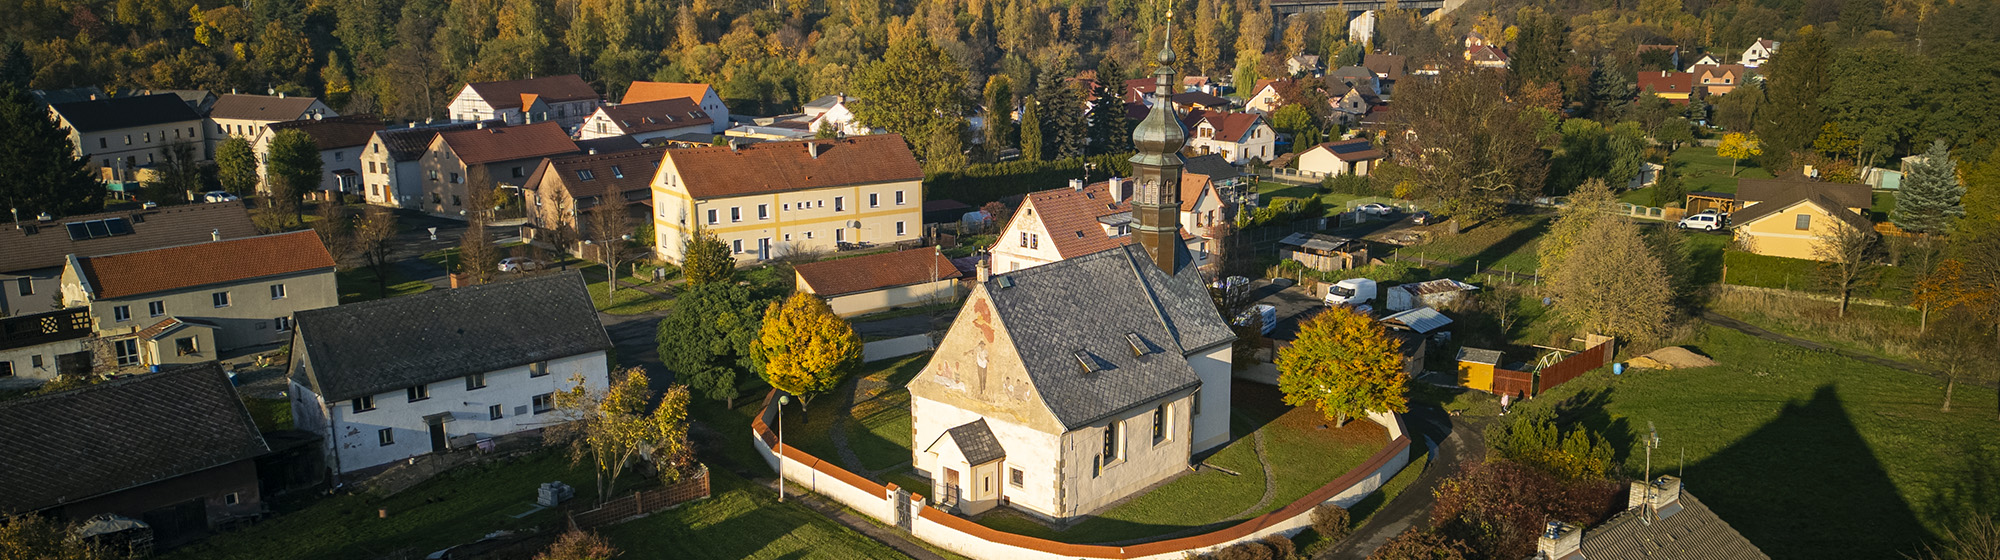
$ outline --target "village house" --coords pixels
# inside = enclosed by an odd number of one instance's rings
[[[696,229],[704,229],[728,244],[740,264],[806,252],[823,252],[884,245],[917,244],[922,240],[923,172],[900,135],[877,135],[669,150],[652,187],[657,256],[670,262],[681,262],[683,245]]]
[[[427,199],[422,201],[424,211],[432,215],[464,219],[471,189],[493,189],[502,185],[521,186],[544,157],[575,153],[581,150],[558,123],[546,121],[521,126],[495,127],[480,125],[473,128],[439,133],[419,160],[419,167],[422,171]]]
[[[1266,79],[1258,81],[1250,90],[1251,94],[1245,103],[1244,110],[1251,113],[1266,114],[1274,112],[1283,106],[1286,102],[1279,90],[1279,86],[1289,84],[1291,80],[1280,80]]]
[[[1207,178],[1217,190],[1226,196],[1239,187],[1249,184],[1253,181],[1254,173],[1246,175],[1241,167],[1233,165],[1219,154],[1212,153],[1184,158],[1183,168],[1187,173],[1201,175]]]
[[[1687,104],[1695,92],[1694,74],[1672,71],[1642,71],[1637,73],[1636,84],[1639,94],[1651,93],[1674,104]]]
[[[872,133],[873,129],[860,122],[851,105],[859,100],[843,93],[818,97],[802,106],[803,115],[807,118],[807,129],[816,133],[824,128],[829,128],[842,135],[864,135]]]
[[[208,158],[203,147],[207,141],[203,119],[177,95],[163,94],[123,97],[97,97],[85,100],[50,105],[50,110],[62,128],[66,129],[77,156],[85,161],[101,179],[114,184],[114,190],[122,188],[122,184],[137,181],[139,168],[166,161],[166,148],[178,143],[193,143],[197,159]]]
[[[94,335],[87,308],[80,307],[33,313],[22,313],[0,317],[0,391],[13,391],[33,389],[61,376],[90,374],[96,366],[90,339]]]
[[[1364,56],[1362,66],[1368,69],[1376,74],[1379,96],[1385,100],[1393,95],[1394,85],[1405,77],[1407,73],[1407,58],[1403,55],[1376,53],[1369,53]]]
[[[268,154],[270,145],[278,133],[287,130],[298,130],[312,138],[320,152],[322,171],[318,191],[359,195],[364,194],[362,170],[364,165],[361,152],[379,130],[384,128],[379,116],[371,114],[359,114],[328,118],[313,118],[267,124],[268,132],[254,143],[257,153]],[[260,159],[259,164],[260,173],[265,175],[265,191],[270,190],[266,160]]]
[[[1702,66],[1710,66],[1726,64],[1725,60],[1713,53],[1704,53],[1694,59],[1691,64],[1687,67],[1689,72],[1693,72],[1695,67]]]
[[[1320,56],[1311,54],[1299,54],[1287,58],[1285,62],[1288,75],[1293,76],[1316,74],[1321,70]]]
[[[850,317],[900,308],[955,302],[961,272],[935,247],[919,247],[912,249],[796,265],[795,270],[795,286],[798,291],[813,294],[825,300],[836,314],[842,317]]]
[[[1359,89],[1371,96],[1377,96],[1381,94],[1380,83],[1375,72],[1362,66],[1346,66],[1334,70],[1326,75],[1323,80],[1323,89],[1329,92],[1329,97],[1336,97],[1349,90]]]
[[[623,136],[643,144],[651,140],[691,135],[695,138],[708,139],[711,135],[712,119],[696,105],[694,100],[685,97],[654,101],[602,106],[585,121],[578,134],[581,141]]]
[[[1187,153],[1193,155],[1218,154],[1233,165],[1249,164],[1252,160],[1267,161],[1273,157],[1276,133],[1260,114],[1252,113],[1230,113],[1197,109],[1186,113],[1183,118],[1184,124],[1190,131],[1186,149]]]
[[[7,442],[0,459],[0,515],[44,514],[65,523],[80,523],[99,515],[115,515],[149,524],[156,547],[172,547],[197,539],[235,519],[255,517],[264,511],[255,459],[270,450],[225,372],[213,361],[105,382],[44,396],[0,401],[0,442]]]
[[[1346,92],[1333,95],[1327,101],[1331,111],[1331,117],[1340,124],[1347,125],[1359,122],[1370,114],[1374,108],[1383,104],[1382,98],[1363,88],[1345,88]]]
[[[251,95],[230,93],[219,97],[207,113],[209,153],[227,139],[239,138],[256,145],[269,132],[267,127],[274,123],[340,116],[317,98],[284,95]],[[258,150],[261,176],[261,164],[267,152]]]
[[[48,220],[24,220],[16,227],[0,228],[0,316],[12,316],[60,309],[61,276],[69,255],[107,255],[197,243],[210,240],[217,235],[230,240],[258,235],[242,202],[207,203],[67,216]]]
[[[500,120],[510,125],[521,125],[554,120],[567,130],[576,127],[602,104],[599,94],[576,74],[503,81],[468,83],[448,105],[448,115],[454,120],[464,122]]]
[[[1664,558],[1699,558],[1717,560],[1769,560],[1768,556],[1695,497],[1684,490],[1680,477],[1662,475],[1651,481],[1632,481],[1628,491],[1628,509],[1595,527],[1589,529],[1552,521],[1537,541],[1537,557],[1558,560],[1585,558],[1593,560],[1648,560]]]
[[[1691,77],[1694,86],[1702,89],[1705,94],[1711,96],[1727,94],[1740,85],[1747,75],[1747,70],[1743,65],[1697,65],[1690,68],[1687,74]]]
[[[1296,160],[1298,170],[1305,176],[1315,178],[1343,175],[1354,175],[1365,176],[1370,174],[1374,166],[1387,157],[1386,153],[1375,147],[1366,136],[1349,139],[1327,142],[1312,147],[1299,154]]]
[[[421,455],[474,447],[509,434],[538,431],[554,422],[555,393],[581,385],[600,392],[609,385],[607,353],[613,345],[599,322],[581,273],[570,271],[499,283],[444,290],[302,312],[293,338],[289,380],[292,414],[298,428],[322,436],[328,470],[338,476]]]
[[[1872,192],[1865,184],[1746,179],[1739,182],[1737,201],[1745,205],[1729,217],[1738,244],[1752,253],[1800,259],[1819,260],[1818,248],[1823,238],[1835,232],[1838,223],[1863,231],[1873,232],[1873,223],[1862,214],[1872,203]]]
[[[1026,195],[990,250],[993,270],[1010,272],[1095,253],[1138,242],[1134,229],[1132,198],[1136,185],[1133,178],[1113,178],[1109,180],[1086,185],[1075,179],[1069,187],[1039,191]],[[1207,177],[1183,172],[1176,186],[1183,242],[1199,266],[1207,262],[1208,239],[1193,233],[1197,228],[1204,231],[1228,218],[1226,204]]]
[[[1769,61],[1781,44],[1776,41],[1767,40],[1759,37],[1751,46],[1747,47],[1740,57],[1739,64],[1748,68],[1757,68]]]
[[[543,159],[523,185],[530,222],[530,237],[546,242],[555,230],[567,228],[577,235],[568,242],[579,243],[584,239],[595,239],[590,213],[609,207],[627,213],[628,224],[635,228],[649,220],[652,201],[651,184],[666,150],[662,148],[645,148],[624,152],[557,156]],[[560,248],[567,253],[577,253],[575,246]]]
[[[395,208],[419,208],[426,190],[420,158],[427,153],[432,142],[439,133],[476,128],[482,124],[489,126],[503,126],[499,121],[484,121],[480,123],[415,124],[406,128],[392,128],[376,131],[361,151],[362,169],[362,181],[366,186],[365,200],[370,204]]]
[[[1510,61],[1509,57],[1502,48],[1483,44],[1470,47],[1463,54],[1464,59],[1477,68],[1494,69],[1504,69],[1508,68]]]
[[[61,280],[66,307],[88,306],[98,336],[109,346],[113,367],[215,360],[219,353],[251,346],[281,343],[289,338],[295,312],[338,305],[334,274],[335,262],[314,231],[301,231],[97,256],[70,255]]]
[[[732,127],[730,110],[713,88],[706,84],[637,81],[630,83],[620,103],[629,104],[674,99],[690,99],[711,119],[710,132],[719,134]]]

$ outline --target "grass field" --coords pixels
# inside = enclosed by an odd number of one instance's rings
[[[1257,186],[1257,191],[1260,196],[1259,203],[1268,205],[1276,197],[1299,198],[1310,198],[1316,196],[1321,200],[1329,216],[1345,211],[1350,202],[1378,202],[1400,206],[1408,204],[1408,201],[1378,196],[1345,192],[1336,192],[1318,195],[1318,184],[1297,185],[1268,181],[1260,181]]]
[[[2000,428],[1993,391],[1960,387],[1951,413],[1939,412],[1943,385],[1932,378],[1757,339],[1712,326],[1690,343],[1691,348],[1715,358],[1721,365],[1694,370],[1634,371],[1615,377],[1600,369],[1519,406],[1558,406],[1563,417],[1591,427],[1611,439],[1628,474],[1639,475],[1646,456],[1635,442],[1654,425],[1662,442],[1653,457],[1653,474],[1685,472],[1686,487],[1773,558],[1891,559],[1976,511],[1989,515],[2000,500]]]
[[[624,553],[620,559],[728,560],[859,559],[898,559],[907,557],[872,539],[833,523],[822,515],[795,503],[777,503],[775,493],[726,471],[711,469],[711,498],[604,529],[600,532]]]
[[[1527,274],[1534,274],[1539,266],[1538,247],[1540,237],[1545,234],[1552,217],[1540,215],[1510,215],[1472,226],[1456,235],[1440,235],[1425,243],[1397,249],[1396,255],[1453,263],[1451,268],[1439,272],[1443,275],[1455,277],[1471,274],[1475,267]]]
[[[288,400],[282,398],[270,399],[243,397],[242,401],[260,432],[269,432],[290,429],[294,427],[292,412]]]
[[[670,299],[658,297],[622,283],[614,294],[610,293],[603,265],[590,264],[580,267],[595,305],[601,312],[617,315],[629,315],[664,310],[672,304]],[[651,282],[653,265],[639,262],[636,276],[631,274],[632,267],[621,265],[620,270],[626,272],[625,280],[646,279],[645,285],[653,290],[664,292],[668,290],[664,282],[658,283]],[[670,273],[675,270],[669,266]]]
[[[340,303],[345,304],[419,293],[432,289],[434,286],[422,280],[405,280],[391,271],[386,292],[378,282],[374,269],[370,267],[359,267],[345,270],[337,270],[335,274],[337,288],[340,293]]]
[[[1689,145],[1673,153],[1669,160],[1675,171],[1680,173],[1685,189],[1690,192],[1701,191],[1735,193],[1738,179],[1766,179],[1774,177],[1771,173],[1749,160],[1740,161],[1735,176],[1731,176],[1731,160],[1717,155],[1715,148]]]

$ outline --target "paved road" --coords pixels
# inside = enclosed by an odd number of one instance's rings
[[[649,313],[630,315],[616,315],[599,313],[599,319],[614,344],[618,367],[642,366],[646,368],[654,388],[663,388],[674,379],[673,374],[665,368],[658,355],[656,336],[658,322],[669,312],[659,311]]]
[[[1425,406],[1415,406],[1405,418],[1412,433],[1438,445],[1427,465],[1412,465],[1408,467],[1425,469],[1409,487],[1379,510],[1350,536],[1319,556],[1316,560],[1361,560],[1395,536],[1412,527],[1425,525],[1434,500],[1433,491],[1442,479],[1457,471],[1460,462],[1484,460],[1485,444],[1482,433],[1483,423],[1468,422],[1462,417],[1451,417],[1441,409]]]

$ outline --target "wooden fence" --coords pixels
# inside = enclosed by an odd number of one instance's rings
[[[1609,363],[1612,357],[1612,343],[1605,342],[1568,357],[1553,365],[1543,368],[1538,373],[1540,378],[1534,394],[1538,395],[1569,381],[1589,371],[1603,366]]]
[[[613,499],[592,510],[570,513],[569,520],[573,529],[586,530],[639,517],[690,501],[710,497],[710,483],[708,470],[705,465],[697,463],[697,468],[682,480],[665,488],[636,492],[628,496]]]
[[[1496,395],[1510,395],[1515,399],[1522,399],[1535,393],[1534,388],[1534,373],[1495,368],[1493,372],[1493,378],[1492,393]]]

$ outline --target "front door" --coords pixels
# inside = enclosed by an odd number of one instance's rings
[[[949,468],[945,468],[945,476],[944,501],[947,506],[956,506],[960,498],[959,473],[955,469]]]
[[[429,424],[429,432],[431,443],[433,448],[433,452],[442,452],[447,450],[447,439],[444,422],[433,422]]]

